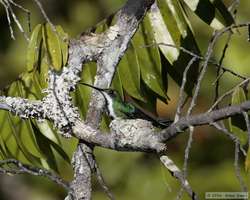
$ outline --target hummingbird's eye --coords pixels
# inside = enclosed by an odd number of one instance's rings
[[[114,90],[111,89],[109,92],[110,95],[114,95]]]

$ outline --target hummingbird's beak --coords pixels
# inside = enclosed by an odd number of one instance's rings
[[[107,95],[107,91],[110,89],[104,89],[96,87],[92,85],[85,83],[81,82],[78,84],[85,85],[86,86],[94,89],[101,93],[101,94],[105,100],[106,107],[108,104]]]
[[[107,96],[106,98],[107,92],[109,89],[105,89],[96,87],[92,85],[85,83],[81,82],[78,84],[85,85],[86,86],[94,89],[101,93],[101,94],[104,98],[106,102],[107,100]]]
[[[87,86],[101,92],[104,92],[108,89],[99,88],[92,85],[86,83],[80,82],[79,84]]]

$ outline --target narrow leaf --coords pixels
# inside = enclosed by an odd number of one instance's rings
[[[139,28],[133,39],[133,45],[134,45],[140,67],[142,79],[149,88],[161,97],[166,98],[166,95],[164,89],[162,80],[161,67],[160,55],[159,54],[158,48],[155,47],[147,48],[144,46],[155,43],[153,35],[154,34],[150,31],[151,29],[147,15],[144,19],[143,23]]]
[[[151,9],[148,16],[153,30],[154,32],[154,36],[156,43],[162,43],[167,44],[174,45],[178,46],[179,44],[178,38],[181,38],[178,36],[179,35],[175,36],[177,34],[181,35],[180,34],[171,14],[171,13],[166,3],[167,2],[160,1],[159,5],[161,6],[161,12],[157,5],[158,4],[154,4]],[[177,59],[179,55],[179,51],[175,48],[174,48],[167,46],[161,45],[160,48],[162,52],[166,57],[171,64]],[[168,26],[164,23],[168,23]],[[164,18],[166,19],[164,22]]]
[[[26,67],[29,72],[33,70],[36,66],[39,58],[40,45],[42,40],[42,33],[41,28],[42,30],[42,25],[40,24],[38,24],[34,29],[31,35],[30,40],[28,46],[26,60]]]
[[[63,66],[65,66],[67,62],[68,58],[68,48],[69,38],[68,34],[64,32],[63,28],[59,25],[57,26],[56,27],[56,28],[58,35],[60,43],[61,50],[62,52]]]
[[[122,83],[120,74],[118,70],[117,69],[112,82],[112,87],[119,93],[120,97],[124,100],[124,95]]]
[[[87,111],[90,98],[91,90],[92,89],[86,86],[78,85],[76,89],[75,96],[75,100],[78,106],[81,113],[82,117],[85,117]],[[95,73],[96,75],[96,65],[93,63],[89,63],[84,65],[81,80],[82,82],[90,84],[93,84]]]
[[[230,131],[237,135],[237,136],[240,140],[241,144],[244,145],[247,143],[248,135],[247,137],[246,126],[245,121],[243,116],[241,115],[237,115],[230,118],[229,119],[229,123]],[[246,101],[246,97],[244,91],[241,87],[237,87],[233,93],[232,96],[232,105],[236,105]]]
[[[183,73],[188,63],[192,57],[179,49],[177,47],[182,47],[188,49],[194,53],[199,54],[199,49],[197,45],[192,32],[189,26],[190,23],[188,22],[183,9],[177,0],[166,0],[162,1],[161,0],[157,2],[159,3],[153,5],[149,13],[149,17],[152,28],[153,27],[156,43],[164,43],[159,46],[162,54],[161,58],[163,78],[170,76],[180,86],[182,83],[183,77]],[[186,93],[190,96],[192,95],[192,90],[195,84],[198,73],[199,65],[196,61],[192,66],[187,75],[187,83],[185,89]],[[164,85],[168,85],[164,81]]]
[[[140,68],[137,56],[134,48],[133,45],[130,45],[130,46],[126,52],[125,56],[122,59],[119,64],[118,69],[118,73],[122,83],[123,88],[124,88],[129,95],[139,100],[144,101],[146,101],[145,100],[141,94],[140,83]]]
[[[45,24],[43,27],[43,38],[49,57],[53,69],[57,71],[60,71],[62,67],[62,56],[60,42],[58,35],[56,31],[57,30],[52,30],[52,28],[49,24]]]
[[[233,23],[233,19],[231,15],[225,6],[220,5],[224,3],[214,0],[212,1],[213,3],[210,2],[210,0],[183,0],[190,9],[195,12],[196,15],[198,16],[205,22],[215,29],[220,29]]]

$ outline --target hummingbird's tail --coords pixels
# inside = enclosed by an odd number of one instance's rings
[[[166,128],[170,126],[173,122],[173,120],[169,119],[161,118],[157,118],[153,120],[153,125],[155,125],[157,127],[162,128]]]

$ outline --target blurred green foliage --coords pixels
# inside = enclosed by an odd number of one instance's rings
[[[180,186],[177,181],[170,176],[166,169],[162,167],[156,156],[139,153],[123,153],[110,151],[97,148],[95,153],[100,166],[106,181],[118,199],[160,199],[174,199],[179,190]],[[194,143],[192,148],[189,166],[189,179],[192,186],[203,200],[206,191],[240,191],[239,183],[237,182],[233,166],[234,146],[227,138],[221,135],[214,129],[205,126],[196,129]],[[42,2],[47,13],[54,24],[60,24],[67,33],[73,37],[79,34],[89,27],[95,24],[121,7],[126,0],[79,0],[69,1],[43,0]],[[0,86],[3,87],[17,78],[20,73],[25,69],[27,43],[14,25],[16,41],[11,40],[5,13],[3,7],[0,7],[0,80]],[[250,60],[250,43],[246,42],[248,33],[244,30],[240,30],[240,34],[234,34],[228,52],[224,61],[224,65],[246,76],[250,76],[250,70],[249,66]],[[39,199],[46,193],[49,199],[61,199],[65,193],[57,186],[41,178],[24,176],[21,181],[30,189],[30,199],[34,200]],[[205,52],[210,37],[212,32],[211,28],[197,17],[192,15],[193,30],[195,34],[195,39],[202,52]],[[213,94],[213,84],[216,70],[212,65],[203,84],[197,112],[203,111],[210,105],[207,103],[212,101],[213,95],[208,96],[207,94]],[[182,133],[179,137],[168,143],[168,155],[181,167],[183,163],[184,148],[188,137]],[[168,95],[170,99],[167,110],[165,104],[158,112],[163,115],[170,115],[174,113],[178,94],[177,85],[175,81],[169,78],[168,83]],[[18,1],[25,7],[32,11],[31,22],[32,26],[45,22],[36,6],[29,0]],[[250,2],[246,1],[242,1],[238,10],[237,21],[246,21],[250,19]],[[72,171],[69,165],[63,159],[58,156],[57,159],[60,167],[59,171],[64,175],[65,179],[70,180],[72,177]],[[230,75],[226,74],[222,77],[221,92],[225,91],[239,81]],[[218,60],[222,52],[223,44],[226,39],[225,35],[217,45],[213,55],[214,59]],[[105,195],[96,182],[95,184],[94,195],[94,199],[106,199]],[[62,139],[63,145],[67,147],[70,155],[73,151],[77,141],[71,142],[65,139]],[[21,20],[24,27],[28,28],[27,20],[24,14],[17,10],[18,16]],[[4,195],[4,191],[0,187],[0,200],[11,199]],[[244,159],[241,159],[242,167],[242,174],[247,174],[243,169],[243,163]],[[228,5],[231,1],[225,1]],[[185,195],[184,199],[189,199]]]

